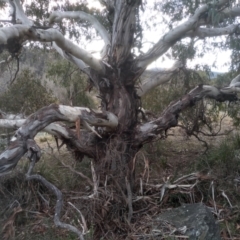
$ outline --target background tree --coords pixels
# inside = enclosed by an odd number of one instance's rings
[[[26,116],[36,111],[40,108],[49,104],[57,101],[57,99],[41,85],[40,80],[34,77],[29,70],[25,70],[20,74],[19,74],[16,80],[16,84],[13,84],[11,88],[0,96],[0,109],[5,112],[17,114],[21,113]]]
[[[100,1],[103,6],[102,11],[94,9],[87,9],[87,0],[76,4],[67,3],[60,5],[55,5],[52,10],[48,1],[40,1],[22,5],[19,0],[5,1],[4,7],[12,8],[10,22],[0,29],[0,48],[8,50],[13,58],[18,58],[23,45],[27,42],[50,43],[44,47],[52,47],[64,58],[76,66],[89,77],[89,90],[94,88],[101,102],[99,111],[94,111],[89,108],[60,105],[54,104],[43,108],[30,115],[26,120],[12,121],[6,119],[0,121],[0,125],[4,127],[20,126],[10,147],[0,155],[0,173],[8,172],[14,168],[23,155],[27,152],[32,163],[27,176],[27,180],[36,179],[42,182],[55,193],[59,200],[56,207],[55,224],[69,229],[75,232],[82,238],[82,234],[72,226],[64,225],[59,219],[61,204],[61,194],[59,190],[45,179],[38,175],[31,175],[33,165],[40,157],[40,150],[34,140],[35,134],[44,129],[63,141],[80,161],[85,155],[94,160],[92,167],[94,175],[93,182],[94,197],[99,196],[99,186],[106,186],[114,192],[120,192],[119,196],[112,201],[121,201],[117,208],[118,216],[123,221],[131,222],[133,214],[132,201],[132,195],[135,190],[135,183],[134,179],[136,155],[143,145],[158,139],[169,129],[177,125],[181,112],[206,97],[222,102],[227,101],[234,101],[238,99],[236,94],[239,90],[239,75],[234,78],[228,87],[218,88],[208,85],[200,84],[191,90],[189,86],[187,92],[183,92],[155,117],[151,120],[147,120],[143,111],[141,100],[144,95],[161,84],[167,82],[185,66],[186,60],[205,53],[212,42],[201,45],[196,44],[197,40],[203,42],[209,37],[238,35],[239,31],[238,16],[240,16],[240,8],[236,1],[223,0],[219,1],[163,1],[149,6],[147,2],[136,0]],[[158,30],[161,26],[158,21],[167,24],[168,29],[148,50],[144,51],[144,25]],[[100,36],[104,43],[100,60],[81,47],[83,35],[88,40],[95,36]],[[165,71],[152,71],[146,70],[149,65],[164,55],[168,51],[177,60],[173,67]],[[153,22],[144,22],[141,18],[145,10],[151,14],[162,13],[158,18],[152,18]],[[55,123],[60,121],[76,122],[76,131],[72,130],[66,125]],[[127,218],[122,211],[121,204],[127,205]],[[214,47],[228,47],[229,37],[224,43]],[[85,128],[80,130],[80,124]]]
[[[65,60],[61,59],[60,60],[54,62],[48,61],[48,66],[47,70],[46,68],[48,81],[54,82],[54,84],[58,85],[67,90],[67,92],[66,101],[72,105],[72,106],[85,105],[83,106],[94,108],[94,101],[87,92],[87,79],[85,75],[81,73],[81,71],[75,66]]]

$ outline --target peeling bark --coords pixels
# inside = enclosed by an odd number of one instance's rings
[[[94,138],[91,138],[90,135],[81,139],[87,141],[84,143],[78,139],[77,135],[70,131],[69,129],[59,125],[48,125],[53,122],[60,121],[66,121],[75,122],[78,118],[82,119],[82,122],[86,122],[84,126],[95,134],[97,132],[90,125],[90,124],[95,126],[106,127],[106,129],[113,129],[117,127],[118,123],[117,118],[112,114],[107,112],[103,113],[99,112],[94,112],[88,108],[72,107],[60,105],[53,104],[43,108],[31,115],[26,119],[24,123],[20,120],[15,120],[15,124],[23,124],[16,132],[14,136],[14,141],[10,145],[8,149],[0,155],[0,174],[4,172],[9,171],[16,166],[17,163],[26,152],[27,150],[27,142],[29,139],[33,139],[38,132],[45,128],[49,131],[52,132],[66,142],[67,146],[76,153],[81,152],[91,157],[96,156],[95,147],[91,147],[95,142]],[[5,120],[5,124],[10,123],[9,120]]]
[[[114,65],[120,66],[127,61],[131,55],[131,49],[133,45],[134,41],[133,41],[135,30],[136,18],[137,10],[137,6],[139,6],[140,2],[139,0],[134,0],[136,1],[115,1],[115,13],[113,25],[113,31],[111,47],[111,56],[110,58]]]

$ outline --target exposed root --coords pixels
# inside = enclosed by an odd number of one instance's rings
[[[31,180],[35,180],[39,181],[44,185],[51,191],[54,193],[57,198],[57,201],[55,207],[54,222],[57,227],[63,228],[73,232],[76,233],[80,240],[84,240],[83,234],[75,227],[69,224],[68,224],[61,222],[60,218],[61,212],[63,206],[63,202],[62,193],[57,187],[45,179],[45,178],[38,174],[33,174],[32,176],[32,172],[38,157],[38,152],[33,150],[35,148],[31,147],[33,148],[29,148],[29,150],[30,154],[28,155],[31,162],[27,173],[26,176],[26,180],[30,181]]]

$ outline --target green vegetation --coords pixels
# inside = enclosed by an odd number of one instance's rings
[[[66,230],[62,230],[55,227],[53,223],[54,208],[56,200],[55,196],[43,185],[41,183],[34,181],[26,181],[24,175],[27,170],[29,164],[27,159],[23,159],[19,165],[18,170],[11,174],[1,179],[0,184],[0,236],[3,236],[3,239],[26,240],[31,239],[46,240],[59,239],[66,240],[77,239],[75,235]],[[56,152],[52,153],[50,149],[47,150],[51,152],[44,152],[41,160],[36,166],[36,173],[40,174],[54,184],[65,193],[65,205],[64,209],[68,209],[66,213],[62,212],[63,220],[79,227],[79,221],[80,217],[76,211],[67,204],[67,200],[75,204],[84,214],[88,211],[87,206],[88,205],[82,206],[79,200],[73,200],[78,198],[76,194],[81,192],[85,192],[87,188],[90,192],[92,190],[85,181],[75,173],[64,167],[58,159],[59,159],[69,166],[71,166],[77,171],[81,171],[90,177],[90,163],[88,159],[83,160],[81,163],[73,161],[71,154],[67,153],[64,153],[60,155]]]
[[[218,176],[219,180],[223,180],[230,177],[235,177],[231,175],[234,174],[236,178],[240,172],[240,135],[236,134],[227,137],[223,140],[218,145],[214,147],[206,154],[200,158],[198,164],[197,162],[196,169],[199,170],[203,170],[207,171],[212,172]]]
[[[48,105],[57,101],[53,94],[47,90],[41,84],[40,79],[36,78],[30,70],[24,69],[18,76],[15,82],[12,86],[9,86],[9,90],[4,93],[0,96],[0,109],[8,113],[17,113],[15,114],[24,113],[26,116],[36,111],[40,108]]]
[[[78,69],[70,63],[62,59],[63,60],[54,61],[53,63],[49,62],[49,66],[47,70],[47,78],[51,81],[52,81],[57,85],[62,87],[67,90],[67,97],[72,106],[77,106],[94,107],[94,103],[93,98],[86,94],[87,88],[87,80],[86,76],[83,75],[79,69]]]

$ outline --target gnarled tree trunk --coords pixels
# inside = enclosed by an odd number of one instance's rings
[[[0,126],[11,127],[19,127],[11,144],[0,156],[0,175],[14,168],[23,155],[28,151],[28,156],[31,161],[40,160],[40,150],[34,141],[35,135],[40,131],[45,130],[64,142],[77,159],[87,156],[94,160],[95,190],[98,184],[111,186],[115,193],[120,191],[120,201],[128,206],[128,222],[131,222],[132,208],[131,196],[134,184],[135,157],[140,148],[146,143],[157,139],[160,134],[168,129],[177,125],[179,115],[185,108],[193,106],[198,101],[205,97],[213,98],[219,101],[234,101],[238,99],[235,93],[239,91],[239,76],[232,80],[229,87],[221,89],[205,85],[199,85],[180,99],[173,102],[157,117],[151,121],[142,122],[139,116],[141,111],[141,97],[151,89],[169,80],[184,66],[178,62],[168,71],[162,71],[158,73],[147,74],[148,78],[138,81],[147,66],[161,56],[178,41],[187,37],[200,37],[217,36],[238,33],[239,25],[232,25],[226,28],[202,28],[202,26],[214,25],[206,16],[212,6],[218,11],[223,13],[221,18],[227,18],[231,16],[240,16],[240,8],[237,6],[231,9],[226,8],[230,2],[226,0],[215,1],[211,4],[205,4],[198,8],[188,20],[163,35],[155,45],[144,54],[136,56],[132,53],[137,41],[137,29],[139,9],[142,0],[105,0],[101,1],[109,11],[110,29],[109,33],[95,17],[80,11],[74,12],[51,12],[46,26],[36,26],[33,21],[29,20],[25,14],[19,0],[6,0],[12,7],[12,26],[0,28],[0,48],[7,48],[13,55],[17,55],[25,41],[48,42],[63,57],[74,64],[82,71],[88,75],[91,86],[97,89],[101,104],[99,112],[88,108],[72,107],[54,104],[41,109],[26,119],[0,119]],[[105,44],[102,59],[98,59],[68,39],[59,31],[52,26],[66,18],[87,20],[98,32]],[[70,129],[66,124],[54,123],[59,121],[76,122],[76,130]],[[53,191],[58,195],[59,189]],[[52,184],[46,183],[50,189]],[[84,127],[80,131],[80,124]],[[42,178],[36,177],[43,182]]]

